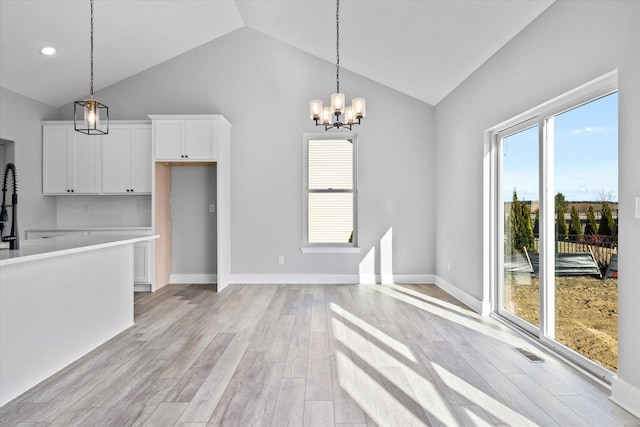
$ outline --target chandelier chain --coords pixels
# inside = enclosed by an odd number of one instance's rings
[[[94,68],[93,64],[94,60],[94,23],[93,25],[94,19],[94,0],[90,0],[90,7],[91,5],[90,12],[90,41],[91,45],[90,52],[90,95],[92,99],[93,93]]]
[[[340,93],[339,86],[340,86],[339,77],[339,34],[340,36],[339,27],[339,0],[337,0],[336,3],[336,93]]]

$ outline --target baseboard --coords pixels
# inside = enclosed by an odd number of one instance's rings
[[[134,283],[134,292],[150,292],[151,290],[151,284],[149,283]]]
[[[393,274],[393,283],[400,284],[434,284],[436,277],[434,274]]]
[[[486,301],[482,301],[456,286],[437,276],[435,276],[434,282],[437,286],[469,307],[478,314],[485,315],[489,315],[491,311],[490,308],[490,302]]]
[[[355,274],[270,274],[231,274],[230,283],[243,284],[350,284],[359,283],[359,276]]]
[[[434,275],[430,274],[394,274],[392,280],[389,276],[377,274],[275,274],[232,274],[230,283],[245,284],[372,284],[390,282],[402,284],[429,284],[434,283]]]
[[[169,280],[169,284],[213,284],[217,283],[217,274],[171,274]]]
[[[611,381],[611,386],[612,392],[610,398],[610,400],[623,408],[637,417],[640,417],[640,388],[634,386],[614,376]]]

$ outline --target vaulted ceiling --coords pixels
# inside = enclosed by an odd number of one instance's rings
[[[340,4],[340,66],[434,106],[547,8],[554,0],[342,0]],[[336,3],[332,0],[95,0],[95,91],[99,90],[240,28],[248,27],[335,64]],[[0,0],[0,86],[56,107],[87,96],[89,83],[89,0]],[[49,57],[41,55],[40,48],[54,46],[58,53]]]

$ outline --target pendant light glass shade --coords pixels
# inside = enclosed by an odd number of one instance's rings
[[[109,116],[109,112],[107,106],[93,99],[74,102],[74,123],[76,131],[90,135],[99,135],[108,134]]]
[[[355,118],[358,119],[364,118],[366,116],[365,99],[363,98],[356,98],[352,99],[352,105],[354,112]]]
[[[320,119],[323,111],[323,101],[321,100],[313,100],[311,101],[310,102],[310,116],[311,120],[316,120]]]
[[[329,125],[331,122],[332,116],[332,112],[330,107],[326,105],[323,109],[322,115],[322,119],[321,123],[324,125]]]
[[[331,109],[333,114],[341,114],[344,112],[345,104],[345,95],[342,93],[334,93],[332,94],[331,95]]]
[[[356,123],[356,121],[353,108],[352,106],[347,106],[344,113],[345,117],[345,123],[349,125]]]

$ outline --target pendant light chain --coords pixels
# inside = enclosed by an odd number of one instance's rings
[[[339,88],[340,84],[339,79],[339,0],[337,0],[336,3],[336,93],[340,92]]]
[[[94,19],[94,0],[90,0],[90,41],[91,45],[90,54],[90,97],[93,98],[93,94],[94,68],[94,23],[93,25]]]
[[[74,130],[87,135],[107,135],[109,128],[109,108],[103,104],[94,99],[94,0],[90,0],[90,89],[88,99],[74,102]]]

